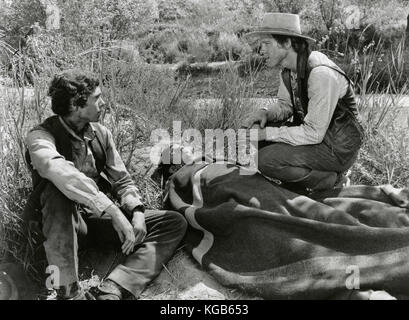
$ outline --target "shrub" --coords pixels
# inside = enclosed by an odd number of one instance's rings
[[[211,57],[211,61],[238,60],[249,50],[248,45],[244,44],[235,34],[230,33],[222,32],[217,40],[215,50],[214,56]]]
[[[138,45],[139,53],[147,63],[173,63],[179,54],[179,50],[176,43],[183,33],[183,29],[173,25],[161,24],[151,28],[147,28],[143,33],[141,32],[139,36]]]
[[[287,12],[297,14],[302,10],[305,4],[305,1],[301,0],[295,0],[297,1],[291,0],[273,0],[274,4],[280,12]]]
[[[81,44],[86,48],[87,40],[94,38],[108,40],[121,39],[133,39],[135,33],[145,25],[150,24],[158,18],[158,14],[155,1],[129,0],[98,0],[86,1],[74,0],[60,3],[62,14],[62,19],[61,28],[64,35],[74,38],[76,43]]]
[[[36,22],[41,26],[45,27],[46,14],[45,9],[39,0],[15,0],[8,3],[4,3],[2,7],[3,12],[0,15],[0,29],[3,29],[5,36],[5,41],[10,45],[16,49],[24,47],[27,36],[32,32],[32,27]]]

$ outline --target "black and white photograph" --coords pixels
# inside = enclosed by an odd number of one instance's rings
[[[227,315],[231,318],[252,316],[268,300],[409,300],[409,0],[0,0],[0,300],[134,300],[154,316],[187,318]]]

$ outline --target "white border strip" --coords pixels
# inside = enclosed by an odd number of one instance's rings
[[[193,197],[193,202],[190,207],[185,210],[185,215],[191,226],[198,230],[203,231],[204,235],[201,241],[197,247],[192,250],[192,254],[195,259],[202,265],[202,261],[203,257],[210,249],[213,245],[214,241],[214,237],[213,234],[201,227],[195,218],[195,214],[196,210],[203,207],[203,199],[201,189],[201,174],[207,166],[195,172],[192,180],[193,190],[192,189]]]

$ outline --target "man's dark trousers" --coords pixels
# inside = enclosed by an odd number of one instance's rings
[[[42,211],[42,229],[45,239],[44,246],[47,257],[48,264],[58,266],[60,273],[60,285],[68,285],[78,280],[78,243],[84,240],[90,245],[100,248],[114,248],[120,251],[121,245],[118,234],[114,229],[110,217],[85,217],[79,213],[78,205],[66,197],[51,183],[47,183],[40,200]],[[147,235],[143,243],[137,246],[132,254],[126,257],[124,263],[117,266],[108,277],[137,297],[143,291],[147,284],[159,274],[163,265],[170,259],[185,233],[187,225],[186,221],[182,215],[174,211],[146,210],[145,215],[145,220],[147,228]]]
[[[291,185],[317,190],[329,189],[335,185],[339,174],[351,167],[356,159],[356,155],[342,163],[328,146],[323,143],[312,145],[305,145],[295,146],[283,143],[276,143],[261,141],[258,145],[258,168],[262,174],[270,178],[275,178]]]

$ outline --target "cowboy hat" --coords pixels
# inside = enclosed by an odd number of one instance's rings
[[[253,31],[244,35],[245,38],[254,37],[270,34],[271,35],[281,35],[301,38],[307,40],[316,42],[314,39],[304,35],[302,35],[301,30],[299,15],[294,14],[284,13],[274,12],[276,13],[266,13],[264,16],[261,27],[260,27]]]

